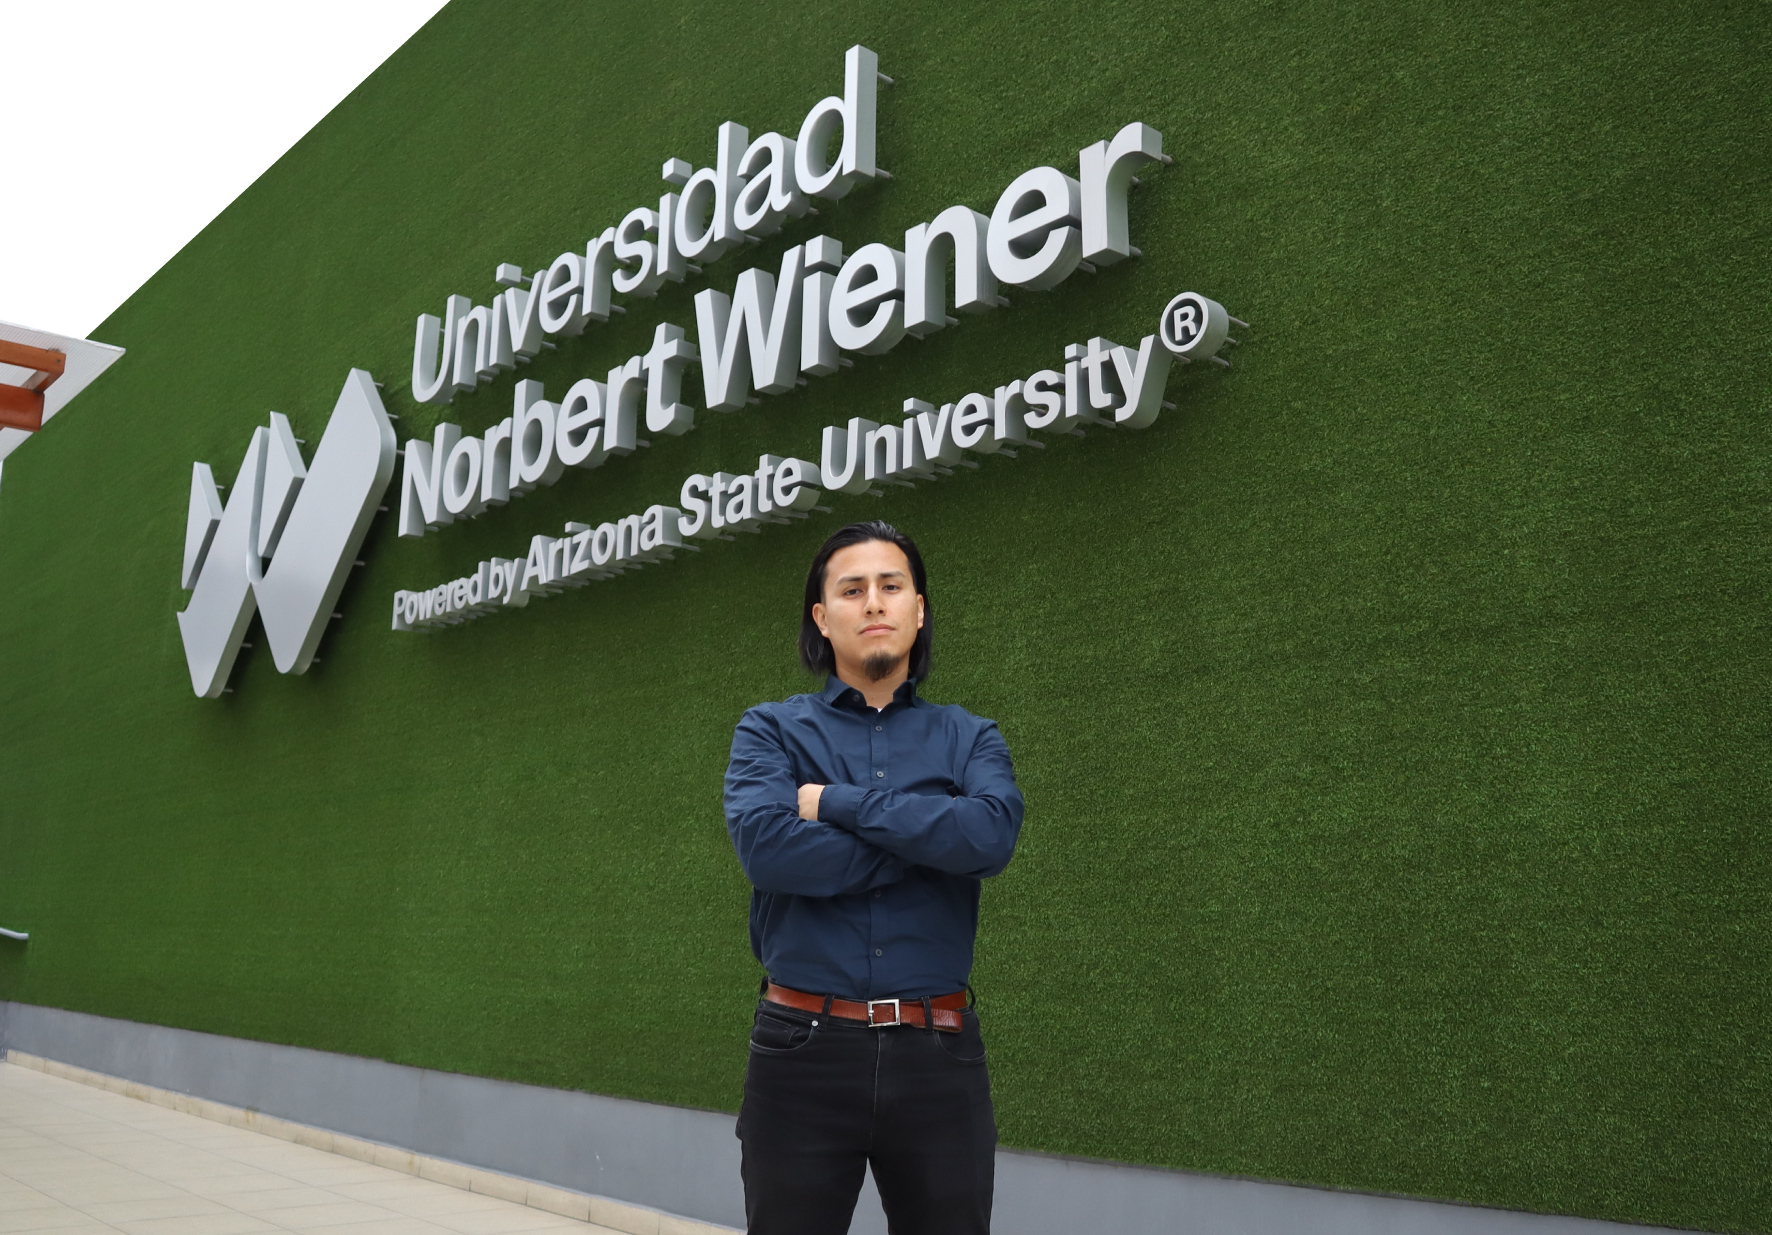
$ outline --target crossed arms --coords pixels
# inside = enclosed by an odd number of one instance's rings
[[[910,793],[844,784],[823,785],[813,818],[802,818],[800,786],[774,717],[765,709],[752,709],[736,729],[725,789],[727,825],[744,872],[759,891],[828,897],[863,892],[900,880],[910,866],[923,866],[958,876],[981,879],[999,873],[1010,860],[1023,816],[1023,801],[1015,785],[1009,751],[995,725],[983,725],[961,763],[959,795]]]

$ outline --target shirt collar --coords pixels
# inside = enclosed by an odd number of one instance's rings
[[[843,682],[833,674],[829,676],[822,697],[828,704],[858,711],[869,709],[861,692]],[[915,702],[917,682],[914,678],[909,678],[894,692],[893,703],[910,707]]]

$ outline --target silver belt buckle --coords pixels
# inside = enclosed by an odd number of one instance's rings
[[[901,1012],[899,999],[894,999],[871,1000],[867,1002],[867,1023],[869,1027],[880,1028],[897,1026],[902,1024]],[[891,1004],[893,1011],[893,1019],[889,1021],[875,1019],[875,1007]]]

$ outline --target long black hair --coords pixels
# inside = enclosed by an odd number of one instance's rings
[[[883,521],[873,520],[850,524],[833,533],[823,544],[814,558],[807,576],[799,640],[800,658],[808,670],[821,676],[833,673],[835,664],[833,648],[812,617],[814,605],[823,601],[828,563],[835,553],[853,545],[875,541],[888,543],[899,547],[908,560],[916,593],[923,597],[923,622],[909,653],[909,676],[919,682],[926,681],[932,666],[932,610],[924,564],[916,545],[908,536]]]

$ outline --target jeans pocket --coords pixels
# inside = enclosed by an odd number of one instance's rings
[[[966,1010],[962,1015],[962,1027],[959,1033],[936,1032],[934,1036],[944,1053],[956,1062],[967,1064],[983,1064],[986,1059],[986,1052],[978,1019],[972,1011]]]
[[[761,1054],[785,1054],[800,1050],[810,1042],[814,1031],[807,1023],[786,1019],[759,1011],[754,1021],[750,1047]]]

